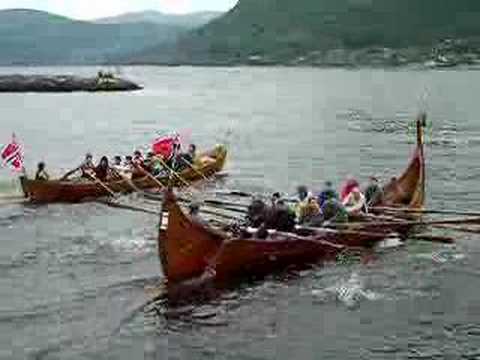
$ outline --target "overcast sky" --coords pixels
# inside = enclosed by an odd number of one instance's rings
[[[0,9],[15,8],[29,8],[47,11],[79,19],[90,19],[115,15],[126,12],[147,10],[156,10],[171,13],[183,13],[206,10],[215,10],[226,11],[234,6],[237,0],[0,0]]]

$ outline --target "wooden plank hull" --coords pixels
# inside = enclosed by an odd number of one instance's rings
[[[351,247],[362,247],[372,245],[384,239],[392,232],[405,233],[410,230],[410,226],[399,224],[384,225],[380,227],[368,222],[352,224],[347,224],[345,229],[338,230],[318,229],[305,236],[281,233],[271,236],[264,240],[239,238],[233,238],[196,221],[183,213],[172,192],[166,194],[164,208],[169,214],[167,229],[158,233],[159,254],[167,283],[173,286],[193,278],[213,278],[207,274],[213,274],[214,281],[223,281],[238,274],[263,273],[273,268],[295,264],[303,264],[324,258],[328,258],[342,250],[344,246]],[[423,123],[417,121],[417,145],[412,158],[403,173],[384,187],[384,198],[382,203],[376,205],[418,208],[423,208],[425,197],[425,164],[423,152]]]
[[[21,183],[25,196],[30,198],[32,202],[43,203],[51,203],[55,202],[74,203],[98,198],[109,195],[108,190],[98,184],[88,181],[81,182],[75,181],[62,181],[58,180],[46,181],[39,181],[22,178]],[[192,182],[202,180],[204,176],[210,176],[222,170],[226,160],[227,152],[225,147],[218,146],[213,150],[200,156],[207,155],[215,160],[197,167],[198,172],[190,168],[185,169],[180,173],[181,177],[188,182]],[[158,184],[149,177],[145,176],[131,180],[135,186],[133,187],[129,181],[123,180],[110,181],[106,183],[109,189],[117,193],[127,193],[134,192],[134,187],[143,190],[158,187]],[[185,186],[178,178],[172,177],[173,186]],[[165,185],[171,180],[167,177],[157,179]]]

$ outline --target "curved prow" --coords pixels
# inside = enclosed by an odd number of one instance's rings
[[[387,206],[407,207],[413,209],[419,209],[423,208],[425,200],[425,170],[424,147],[424,128],[426,125],[426,114],[422,113],[417,117],[416,124],[416,147],[413,155],[405,171],[397,178],[392,178],[390,182],[384,187],[384,197],[382,205]]]
[[[165,197],[163,211],[168,211],[168,224],[166,230],[159,232],[158,243],[158,248],[162,266],[167,282],[178,282],[184,280],[193,278],[202,274],[211,259],[217,252],[224,240],[226,236],[207,227],[193,219],[184,213],[178,204],[172,190],[168,189],[165,193]]]

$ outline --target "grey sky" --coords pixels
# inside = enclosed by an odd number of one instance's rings
[[[182,13],[206,10],[217,10],[226,11],[234,6],[237,0],[0,0],[0,9],[15,8],[30,8],[39,10],[43,10],[79,19],[90,19],[115,15],[126,12],[146,10],[158,10],[163,12],[176,13]]]

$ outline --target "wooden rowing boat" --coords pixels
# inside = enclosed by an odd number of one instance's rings
[[[106,182],[106,187],[92,181],[85,180],[79,181],[70,180],[66,181],[59,180],[41,181],[34,180],[23,177],[20,179],[24,194],[33,202],[42,203],[47,203],[60,202],[73,203],[97,198],[110,195],[108,189],[116,193],[129,193],[134,191],[134,189],[146,189],[158,187],[158,183],[154,181],[151,177],[145,176],[130,180],[115,180]],[[213,150],[203,153],[198,156],[199,160],[195,164],[195,170],[189,167],[179,173],[182,178],[188,182],[197,181],[214,174],[222,170],[226,161],[227,151],[225,146],[217,145]],[[166,176],[157,179],[164,185],[171,183],[175,186],[185,186],[177,177],[171,177]]]
[[[383,240],[391,231],[406,232],[412,226],[399,223],[384,224],[380,227],[373,222],[366,221],[347,225],[346,229],[316,229],[307,234],[277,233],[264,240],[236,237],[211,228],[202,222],[192,218],[182,211],[172,191],[166,191],[163,211],[168,211],[168,219],[166,231],[159,230],[158,245],[160,261],[168,284],[175,284],[204,275],[207,270],[215,274],[214,279],[226,279],[237,274],[262,273],[275,267],[293,264],[300,264],[320,259],[339,252],[346,246],[363,246]],[[417,123],[417,142],[414,154],[405,171],[398,177],[385,186],[383,200],[377,205],[417,208],[423,207],[425,196],[425,166],[423,146],[423,130],[424,122],[421,118]]]
[[[341,239],[345,241],[353,236],[347,231],[328,229],[321,231],[310,231],[310,235],[302,236],[296,234],[276,232],[266,239],[232,237],[221,231],[210,227],[202,222],[192,218],[183,211],[172,192],[168,191],[165,196],[164,207],[168,212],[168,222],[165,231],[159,231],[158,244],[159,256],[165,277],[169,283],[175,283],[200,276],[206,269],[214,264],[218,274],[222,277],[235,272],[247,273],[252,271],[261,272],[274,266],[312,261],[322,257],[327,253],[335,253],[343,249],[343,245],[336,244],[332,242]],[[371,234],[364,234],[357,232],[358,240],[364,244],[371,239]],[[376,240],[384,239],[385,235],[380,235]]]

